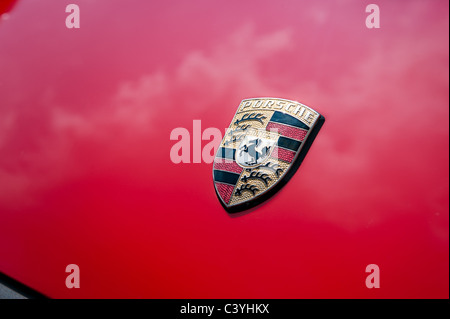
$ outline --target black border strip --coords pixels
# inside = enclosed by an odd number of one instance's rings
[[[299,128],[307,130],[309,130],[309,127],[305,124],[296,118],[288,114],[283,113],[278,111],[275,111],[270,120],[270,122],[275,122],[281,124],[285,124]]]
[[[3,285],[26,298],[31,299],[44,299],[49,298],[44,295],[12,278],[1,272],[0,273],[0,284],[4,284]]]
[[[371,317],[383,317],[388,313],[393,316],[402,318],[415,316],[437,318],[448,312],[450,304],[448,299],[354,299],[347,299],[158,299],[122,300],[118,299],[108,300],[91,299],[87,300],[56,300],[34,301],[12,300],[0,301],[1,312],[7,314],[6,310],[10,305],[14,318],[23,312],[29,315],[31,310],[35,312],[40,311],[45,311],[45,315],[54,314],[59,318],[69,310],[71,314],[85,316],[87,312],[104,317],[111,314],[127,317],[141,316],[144,312],[150,317],[181,318],[299,318],[308,317],[307,314],[314,313],[315,317],[335,317],[341,313],[346,317],[361,318],[365,310],[369,309]],[[215,306],[211,316],[205,313],[182,313],[182,307],[189,306]],[[226,305],[228,313],[224,312]],[[261,303],[265,307],[258,307]],[[249,310],[252,305],[254,310]]]
[[[294,151],[295,153],[300,147],[302,142],[286,137],[282,136],[280,136],[278,140],[277,145],[282,148]]]
[[[238,181],[241,174],[239,174],[231,172],[219,170],[214,169],[214,182],[230,184],[231,185],[236,185],[237,181]]]

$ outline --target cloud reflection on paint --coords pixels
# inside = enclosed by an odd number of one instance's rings
[[[57,82],[48,82],[44,90],[33,100],[3,92],[6,101],[18,101],[16,106],[2,109],[0,148],[10,157],[0,160],[0,197],[3,204],[20,205],[18,198],[32,198],[35,191],[41,192],[71,178],[83,176],[93,166],[101,166],[119,150],[128,152],[137,167],[146,165],[148,158],[145,142],[169,143],[168,134],[151,137],[152,126],[167,132],[180,125],[189,125],[193,119],[204,119],[220,128],[228,123],[211,116],[207,110],[213,109],[218,113],[235,108],[237,102],[244,98],[258,96],[284,97],[300,101],[322,112],[328,120],[314,146],[316,170],[303,170],[297,188],[320,200],[309,212],[351,226],[365,222],[364,210],[373,206],[380,218],[389,210],[395,209],[408,211],[410,191],[431,197],[423,202],[432,203],[434,194],[445,192],[442,188],[426,190],[416,181],[407,181],[409,172],[414,171],[421,183],[438,174],[433,167],[441,167],[447,157],[436,148],[448,139],[448,122],[441,120],[449,114],[445,106],[448,101],[448,63],[445,59],[447,53],[438,30],[449,21],[442,21],[425,29],[424,41],[417,41],[413,33],[396,42],[388,37],[369,42],[360,55],[339,55],[339,62],[333,61],[333,52],[317,52],[317,59],[303,52],[317,44],[317,40],[302,33],[292,25],[265,32],[258,31],[257,23],[245,22],[235,28],[219,43],[209,48],[200,48],[186,52],[179,63],[170,68],[161,67],[125,80],[117,78],[114,93],[97,99],[98,103],[90,107],[76,108],[70,100],[61,98]],[[413,28],[422,11],[412,5],[410,14],[404,14],[399,22],[402,28]],[[309,9],[311,22],[319,28],[331,15],[313,6]],[[86,145],[90,161],[78,161],[79,145]],[[96,87],[83,91],[82,96],[96,96]],[[327,39],[331,46],[339,46],[344,39]],[[431,166],[430,171],[423,171],[423,162]],[[317,69],[317,61],[324,61],[323,69]],[[142,143],[141,147],[131,148],[127,145]],[[287,56],[292,66],[282,64]],[[427,127],[426,133],[417,128],[422,125]],[[37,115],[30,106],[40,107]],[[346,212],[333,210],[328,207],[338,207]],[[88,67],[80,59],[78,66]],[[343,23],[342,31],[349,27]]]

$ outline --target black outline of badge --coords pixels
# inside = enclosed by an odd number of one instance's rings
[[[292,103],[296,103],[309,109],[317,113],[318,117],[311,127],[310,127],[305,139],[291,164],[284,175],[275,184],[262,194],[251,200],[243,202],[244,203],[229,206],[224,203],[223,200],[219,194],[215,185],[214,186],[216,195],[223,208],[229,213],[236,213],[245,211],[255,207],[265,202],[281,190],[289,181],[297,171],[304,159],[316,137],[325,122],[325,117],[321,114],[307,106],[297,101],[280,98],[266,97],[262,97],[258,98],[247,98],[241,101],[235,114],[232,119],[234,120],[239,111],[240,107],[244,101],[261,99],[268,100],[280,100]],[[213,183],[215,183],[214,176],[214,160],[212,172],[213,174]],[[233,120],[228,127],[229,128],[233,124]],[[215,156],[216,157],[220,147],[219,146]],[[283,113],[288,114],[284,110]],[[221,144],[224,143],[222,139]]]

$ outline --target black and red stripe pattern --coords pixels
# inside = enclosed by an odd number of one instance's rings
[[[213,171],[215,184],[218,193],[224,202],[228,204],[229,202],[234,188],[239,179],[240,175],[242,172],[243,168],[236,163],[235,158],[235,149],[221,147],[218,151],[214,163]]]
[[[296,154],[307,134],[309,130],[309,127],[299,120],[292,116],[278,111],[275,111],[272,116],[266,127],[266,131],[275,131],[281,135],[276,146],[271,155],[275,159],[284,161],[290,163],[294,160]]]

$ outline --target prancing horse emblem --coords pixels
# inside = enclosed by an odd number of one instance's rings
[[[217,151],[213,168],[213,177],[216,193],[223,207],[229,212],[238,212],[255,206],[272,196],[291,178],[298,168],[325,120],[321,114],[298,102],[276,98],[253,98],[242,101]]]
[[[252,166],[260,163],[266,159],[269,155],[276,141],[257,137],[246,136],[238,148],[238,154],[236,160],[238,163],[244,166]]]

